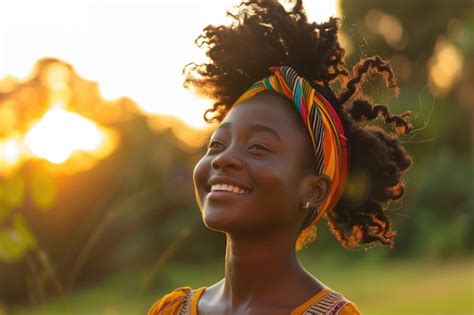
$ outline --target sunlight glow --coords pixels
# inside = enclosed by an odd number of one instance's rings
[[[211,105],[211,101],[199,99],[183,88],[182,68],[189,62],[202,63],[205,59],[204,52],[193,43],[206,25],[230,22],[225,12],[241,1],[237,0],[203,1],[178,0],[174,1],[156,0],[133,1],[105,0],[47,0],[39,2],[34,0],[0,1],[0,78],[10,74],[19,78],[27,78],[36,60],[48,56],[58,58],[72,65],[83,78],[98,81],[101,94],[108,100],[128,96],[140,106],[144,114],[152,116],[159,113],[178,117],[194,128],[206,126],[202,118],[203,111]],[[316,1],[305,0],[304,3],[309,19],[321,22],[327,20],[329,16],[339,14],[339,0]],[[58,161],[66,158],[67,153],[55,153],[53,159]],[[59,69],[54,77],[62,80],[65,71]],[[58,90],[58,93],[67,94],[67,90]],[[48,81],[50,88],[55,84]]]
[[[24,155],[24,148],[20,137],[16,133],[8,138],[4,139],[0,139],[0,175],[2,175],[12,171],[18,166],[22,159]]]
[[[98,151],[107,144],[111,142],[109,133],[91,121],[77,114],[58,108],[53,108],[46,113],[37,124],[30,129],[25,137],[25,143],[34,155],[46,159],[51,162],[57,164],[65,162],[74,152],[79,151],[91,152]]]
[[[308,17],[308,20],[313,21],[320,23],[328,21],[330,16],[340,16],[341,11],[340,4],[339,0],[327,0],[323,1],[319,0],[320,1],[314,0],[307,0],[302,2],[306,10],[306,13]]]
[[[369,30],[375,34],[381,35],[387,43],[393,48],[398,50],[402,50],[406,47],[407,43],[407,38],[400,20],[396,16],[388,14],[382,11],[373,9],[368,11],[365,18],[365,23]]]
[[[429,85],[430,91],[434,93],[435,95],[448,93],[451,89],[454,83],[460,78],[463,69],[464,59],[460,50],[452,43],[445,39],[441,38],[436,43],[434,54],[429,61]]]

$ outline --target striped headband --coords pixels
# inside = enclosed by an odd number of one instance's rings
[[[341,121],[335,110],[325,97],[313,88],[308,81],[298,75],[293,68],[286,66],[273,66],[269,69],[273,74],[255,83],[239,97],[232,107],[236,106],[246,100],[260,92],[266,90],[274,91],[285,96],[293,102],[305,125],[310,134],[316,159],[316,169],[318,173],[327,175],[332,181],[329,194],[317,213],[314,208],[304,222],[317,222],[328,210],[333,208],[341,196],[348,172],[348,159],[347,142]]]

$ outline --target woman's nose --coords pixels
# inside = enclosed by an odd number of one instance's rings
[[[221,152],[214,157],[211,162],[211,166],[212,168],[217,170],[221,170],[225,168],[229,168],[238,169],[242,168],[243,163],[237,155],[238,154],[230,149],[232,148],[227,148],[227,149]]]

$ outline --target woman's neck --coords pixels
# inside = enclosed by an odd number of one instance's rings
[[[257,242],[254,240],[245,240],[233,237],[228,234],[227,241],[225,263],[225,275],[224,284],[221,291],[223,299],[227,300],[232,310],[254,304],[267,303],[274,303],[275,300],[285,301],[284,297],[288,295],[288,289],[295,287],[302,289],[306,288],[310,276],[298,262],[295,250],[295,245],[287,240],[292,238],[283,237],[279,240],[275,239],[261,239]]]

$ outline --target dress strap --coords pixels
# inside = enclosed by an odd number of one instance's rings
[[[307,308],[303,313],[303,315],[324,315],[322,314],[337,315],[339,311],[342,307],[350,302],[344,298],[341,294],[337,292],[331,291],[326,295]]]
[[[189,290],[184,297],[182,301],[182,303],[178,311],[178,315],[191,315],[191,313],[192,299],[196,291],[196,289],[192,289],[194,290]]]

